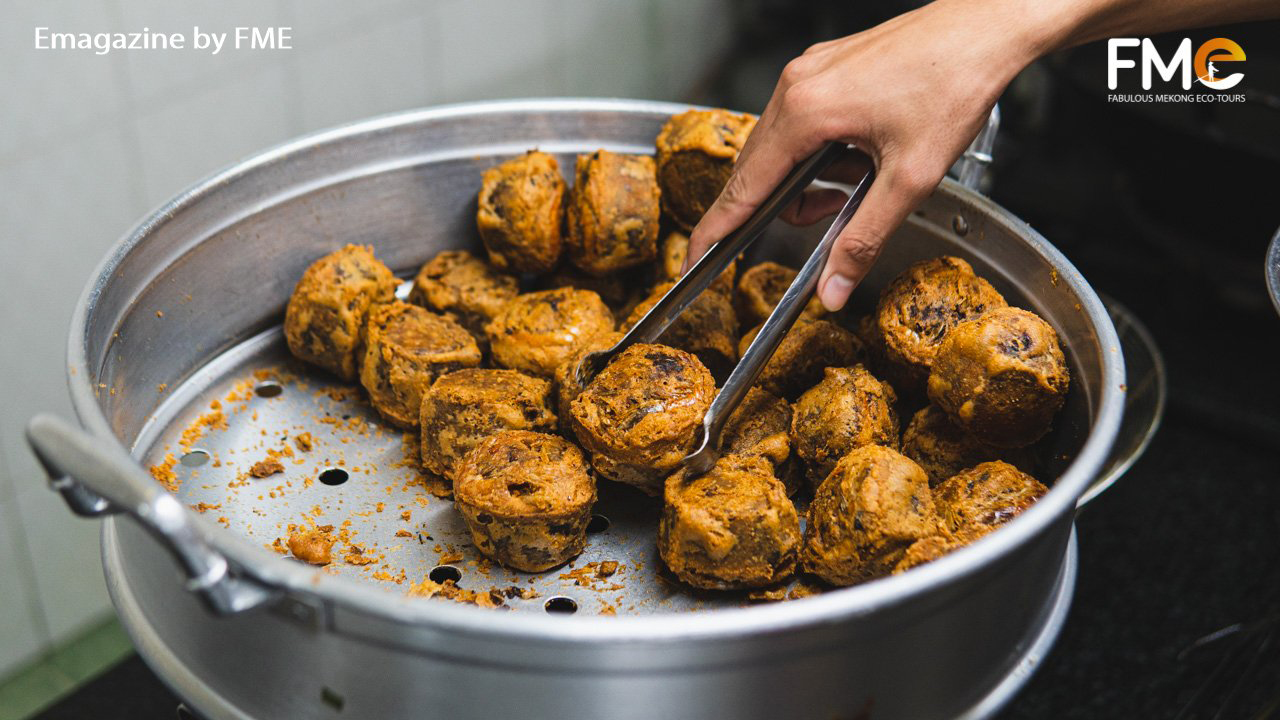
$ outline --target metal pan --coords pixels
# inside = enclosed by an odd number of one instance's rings
[[[322,392],[325,379],[291,369],[277,326],[291,287],[310,261],[348,242],[373,244],[379,257],[404,276],[441,249],[474,246],[474,198],[483,168],[536,145],[570,167],[573,154],[598,149],[649,153],[661,123],[685,106],[624,100],[530,100],[451,106],[383,117],[310,136],[255,156],[187,190],[140,223],[102,261],[74,313],[69,351],[69,386],[83,432],[43,417],[29,428],[33,445],[75,511],[90,515],[125,511],[104,522],[103,549],[108,585],[123,620],[148,663],[197,711],[208,718],[459,717],[743,718],[812,717],[934,718],[988,715],[1022,683],[1061,625],[1074,579],[1072,523],[1078,500],[1101,475],[1122,419],[1125,375],[1119,340],[1104,306],[1070,262],[1032,229],[977,193],[946,180],[894,237],[853,303],[862,308],[908,262],[945,253],[963,256],[1013,302],[1034,309],[1058,329],[1071,365],[1073,388],[1046,453],[1049,495],[998,532],[935,563],[892,578],[789,602],[751,606],[746,597],[686,595],[659,577],[650,501],[615,487],[603,493],[598,512],[610,520],[576,564],[615,559],[623,568],[605,582],[566,570],[531,576],[483,566],[467,546],[449,502],[423,497],[399,459],[399,433],[354,428],[370,411],[356,399]],[[325,522],[352,519],[360,542],[384,556],[375,563],[321,571],[266,549],[283,525],[318,507]],[[454,566],[469,589],[532,587],[539,597],[506,601],[511,613],[407,596],[393,574],[416,583],[440,563]],[[210,413],[213,400],[221,401],[226,429],[214,422],[190,447],[222,462],[174,466],[180,482],[176,504],[142,469],[183,455],[183,431]],[[286,473],[229,489],[250,462],[302,431],[312,432],[317,447],[286,462]],[[758,256],[798,265],[817,239],[803,230],[775,225],[754,249]],[[345,484],[305,483],[330,465],[348,472]],[[564,595],[578,606],[576,614],[547,613],[548,601]],[[278,382],[282,393],[254,394],[254,382]],[[222,506],[199,513],[183,507],[202,502]],[[409,527],[432,540],[396,536]]]

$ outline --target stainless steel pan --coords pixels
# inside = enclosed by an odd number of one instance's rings
[[[782,604],[750,605],[743,596],[700,596],[674,591],[660,576],[652,539],[654,510],[643,497],[611,487],[597,510],[611,522],[578,562],[620,560],[612,591],[557,571],[536,577],[481,567],[446,500],[416,506],[422,488],[401,482],[398,433],[358,435],[332,424],[369,415],[362,402],[321,395],[322,377],[291,377],[277,327],[290,289],[308,263],[347,242],[370,243],[391,267],[405,276],[442,248],[474,246],[474,199],[483,167],[534,146],[558,154],[567,168],[574,154],[600,148],[649,153],[660,124],[684,106],[623,100],[532,100],[452,106],[388,116],[309,136],[244,161],[177,196],[131,231],[101,263],[74,313],[69,352],[69,386],[83,432],[47,417],[33,421],[28,436],[73,509],[85,515],[116,513],[103,523],[103,560],[113,601],[144,658],[187,702],[208,718],[590,717],[595,718],[933,718],[987,715],[1020,686],[1051,642],[1066,612],[1074,577],[1073,519],[1079,497],[1103,477],[1125,404],[1125,376],[1120,343],[1103,304],[1069,262],[1034,230],[972,190],[946,180],[896,235],[854,301],[865,308],[889,279],[910,261],[943,253],[963,255],[1013,301],[1035,309],[1059,330],[1072,368],[1073,388],[1046,455],[1051,493],[1005,528],[959,552],[900,576]],[[284,558],[262,546],[314,504],[328,521],[357,516],[360,540],[386,556],[378,564],[321,571]],[[405,585],[372,577],[383,564],[414,582],[448,559],[468,588],[533,586],[539,597],[507,600],[508,613],[405,595]],[[192,447],[224,462],[174,466],[183,483],[175,501],[142,470],[180,449],[182,430],[250,379],[278,383],[282,392],[242,393],[225,405],[227,429],[208,432]],[[272,442],[304,430],[314,431],[318,447],[285,472],[237,492],[225,486]],[[814,236],[778,225],[757,245],[760,255],[794,263],[808,254]],[[397,540],[402,503],[430,541]],[[301,482],[329,466],[341,466],[350,479],[340,486]],[[202,514],[184,507],[200,501],[223,506]],[[576,615],[544,612],[569,606],[558,595],[576,602]],[[262,501],[285,477],[296,482]],[[597,616],[611,605],[618,617]]]

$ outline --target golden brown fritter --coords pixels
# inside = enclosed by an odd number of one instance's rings
[[[977,276],[967,262],[957,257],[942,256],[913,264],[895,278],[880,296],[875,315],[879,343],[893,371],[890,375],[901,391],[917,395],[923,392],[926,378],[945,335],[954,327],[991,309],[1007,306],[1004,298],[984,279]]]
[[[457,321],[487,347],[487,339],[484,334],[484,326],[494,318],[505,304],[519,294],[516,277],[496,271],[489,265],[465,250],[449,250],[438,254],[421,268],[414,281],[408,301],[445,315]]]
[[[771,261],[766,261],[753,266],[742,273],[738,280],[736,298],[738,312],[745,326],[751,326],[763,323],[772,312],[798,274],[796,270]],[[801,319],[821,319],[826,313],[816,293],[805,306]]]
[[[801,537],[797,513],[782,484],[774,477],[772,465],[762,456],[725,455],[706,474],[690,478],[684,470],[667,479],[664,490],[664,506],[658,533],[659,552],[666,566],[685,583],[703,589],[741,589],[770,585],[788,578],[794,570]]]
[[[783,483],[789,496],[799,489],[802,473],[792,470],[800,465],[792,456],[790,435],[792,416],[792,406],[786,401],[758,387],[752,387],[725,423],[721,438],[721,452],[726,455],[760,456],[770,461],[775,470],[775,474]]]
[[[656,139],[658,180],[662,190],[662,206],[669,216],[687,230],[691,230],[718,196],[729,178],[738,155],[756,122],[755,116],[720,110],[691,110],[673,116],[663,127]]]
[[[527,572],[540,572],[556,567],[578,555],[585,546],[587,525],[596,496],[596,488],[581,450],[558,436],[522,430],[504,430],[482,439],[462,460],[454,483],[455,503],[466,522],[474,544],[481,553],[508,567]]]
[[[990,311],[951,330],[940,347],[928,383],[929,397],[961,428],[985,442],[1002,447],[1024,447],[1036,441],[1049,430],[1054,416],[1063,405],[1069,385],[1069,372],[1056,333],[1051,326],[1034,313],[1018,308],[1005,307]]]
[[[807,321],[802,318],[786,334],[774,354],[761,371],[755,383],[769,392],[788,399],[794,399],[821,381],[826,367],[849,367],[864,363],[866,358],[862,342],[851,332],[828,320]],[[742,338],[738,345],[739,355],[743,355],[760,330],[759,325]]]
[[[695,356],[677,349],[655,344],[636,344],[624,351],[605,368],[571,404],[572,428],[580,443],[592,453],[592,466],[604,477],[635,486],[654,496],[661,490],[662,482],[694,447],[704,415],[715,395],[714,381],[709,372]]]
[[[637,155],[623,155],[600,150],[589,155],[578,155],[574,185],[568,210],[568,255],[574,265],[588,274],[600,276],[651,262],[656,256],[659,213],[659,194],[652,157]]]
[[[1020,514],[1048,492],[1047,488],[1029,475],[1002,461],[981,463],[946,480],[934,490],[934,498],[943,533],[974,539],[995,529]]]
[[[497,365],[548,378],[553,377],[556,368],[598,334],[614,331],[614,320],[611,312],[598,295],[590,291],[571,288],[559,288],[522,294],[508,303],[485,329],[491,345],[493,360]]]
[[[614,274],[598,277],[587,274],[567,264],[563,264],[550,274],[539,279],[538,287],[542,289],[573,288],[595,292],[614,313],[615,318],[626,317],[620,311],[644,297],[644,288],[648,286],[640,279],[625,278],[626,273]]]
[[[839,367],[826,368],[823,380],[801,396],[795,404],[791,427],[791,438],[797,454],[805,463],[809,479],[816,486],[830,473],[839,459],[858,447],[873,444],[896,448],[898,444],[898,425],[894,405],[896,398],[892,388],[875,377],[860,364],[851,368]]]
[[[832,585],[847,586],[887,575],[904,557],[908,548],[917,540],[937,534],[938,522],[926,474],[919,466],[893,449],[877,445],[866,445],[844,456],[818,489],[809,510],[801,558],[802,567]]]
[[[534,150],[485,171],[478,197],[477,225],[491,263],[499,270],[516,273],[538,273],[548,271],[556,265],[562,251],[562,230],[566,185],[554,156]]]
[[[659,256],[658,273],[662,280],[673,282],[680,280],[682,268],[688,253],[689,237],[679,232],[671,232],[662,243]],[[734,282],[736,274],[736,261],[730,264],[709,286],[707,290],[719,293],[732,301],[734,290]]]
[[[554,378],[558,415],[561,429],[571,433],[570,408],[572,401],[584,390],[577,375],[577,368],[582,359],[589,353],[606,350],[617,344],[623,337],[623,333],[609,332],[592,337],[583,347],[557,368]]]
[[[414,428],[418,427],[422,392],[438,377],[458,369],[479,366],[482,356],[473,337],[454,321],[418,306],[398,301],[391,303],[376,305],[369,311],[364,333],[365,350],[359,379],[369,394],[372,406],[383,416],[400,427]]]
[[[723,381],[736,365],[738,328],[736,316],[730,302],[721,293],[703,292],[669,325],[659,338],[659,342],[695,354],[718,381]],[[668,282],[656,286],[648,297],[633,309],[625,323],[627,329],[633,327],[675,284]]]
[[[1030,453],[1014,449],[1001,449],[983,442],[965,432],[955,425],[942,410],[933,405],[928,405],[913,416],[902,436],[902,452],[916,462],[928,473],[931,486],[935,486],[953,475],[980,463],[1003,458],[1026,471],[1034,467],[1034,460]]]
[[[421,430],[420,449],[424,469],[454,481],[458,463],[482,438],[504,429],[543,431],[555,431],[556,417],[552,409],[551,384],[546,380],[529,376],[513,370],[471,368],[440,376],[423,394],[420,419]]]
[[[285,338],[292,354],[302,360],[330,371],[344,380],[351,381],[357,378],[360,336],[367,312],[372,304],[392,301],[398,282],[393,273],[373,256],[372,247],[349,245],[321,258],[308,267],[294,289],[287,306],[284,327]]]

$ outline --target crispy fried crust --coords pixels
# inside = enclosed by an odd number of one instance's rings
[[[307,268],[290,297],[286,311],[284,330],[287,345],[294,356],[325,369],[348,381],[356,380],[361,332],[367,312],[372,304],[392,301],[398,283],[393,273],[373,256],[372,247],[349,245],[319,259]]]
[[[592,464],[602,476],[636,486],[652,495],[659,493],[663,481],[693,448],[702,419],[715,394],[714,381],[709,372],[695,356],[677,349],[655,344],[636,344],[622,353],[591,382],[571,403],[572,428],[580,443],[592,453]]]
[[[933,492],[943,533],[970,538],[986,534],[1020,514],[1048,492],[1047,488],[1033,477],[1002,461],[993,461],[979,464],[944,481]]]
[[[425,469],[450,480],[456,479],[457,464],[481,440],[497,431],[506,429],[553,431],[556,425],[556,417],[552,409],[550,383],[544,379],[532,377],[513,370],[472,368],[458,371],[439,377],[422,396],[420,420],[421,434],[420,440],[421,458]]]
[[[789,330],[755,382],[767,391],[784,398],[794,399],[822,380],[825,367],[849,367],[866,362],[866,354],[861,340],[851,332],[828,320],[807,321],[802,318]],[[740,356],[744,353],[761,328],[756,327],[741,339],[738,347]]]
[[[951,476],[980,463],[999,459],[1003,459],[1026,471],[1034,470],[1035,462],[1031,453],[1018,449],[1002,449],[983,442],[959,428],[936,405],[929,405],[916,413],[908,424],[902,435],[902,452],[916,462],[929,474],[931,486],[936,486]]]
[[[582,451],[559,436],[520,430],[504,430],[482,439],[463,459],[454,484],[455,502],[468,526],[473,542],[483,554],[506,566],[528,572],[542,572],[568,561],[582,551],[596,491]]]
[[[896,277],[880,296],[875,315],[877,342],[892,370],[890,377],[902,391],[917,395],[923,392],[926,378],[945,335],[960,323],[977,317],[988,310],[1006,306],[1004,298],[985,280],[977,276],[967,262],[956,257],[942,256],[913,264]]]
[[[791,427],[791,438],[797,454],[805,463],[811,483],[816,487],[831,471],[839,459],[852,450],[870,444],[898,448],[898,421],[893,407],[896,400],[893,388],[875,377],[860,364],[851,368],[837,367],[827,368],[822,381],[802,395],[795,404]]]
[[[738,327],[736,315],[730,302],[720,293],[704,292],[693,301],[659,337],[661,343],[695,354],[718,381],[724,381],[736,364]],[[655,287],[648,297],[634,308],[624,324],[627,329],[633,327],[675,284],[668,281]]]
[[[501,271],[536,273],[548,271],[556,265],[562,250],[562,230],[566,185],[554,156],[534,150],[485,171],[478,197],[477,226],[493,266]]]
[[[450,250],[439,253],[422,267],[415,278],[408,301],[452,318],[487,345],[483,329],[498,313],[506,303],[515,298],[519,292],[515,277],[497,271],[465,250]]]
[[[369,394],[372,405],[384,417],[400,427],[414,428],[418,427],[422,392],[438,377],[458,369],[479,366],[482,356],[473,337],[456,322],[417,306],[397,301],[375,306],[369,311],[364,333],[364,355],[359,379]]]
[[[762,456],[725,455],[707,474],[690,478],[683,471],[668,478],[664,490],[664,507],[659,527],[658,544],[661,557],[669,569],[686,584],[705,589],[738,589],[766,586],[785,580],[794,570],[801,537],[797,513],[782,484],[774,477],[772,465]]]
[[[568,255],[574,265],[588,274],[600,276],[651,262],[656,257],[659,214],[659,190],[656,182],[653,157],[637,155],[624,155],[601,150],[591,154],[578,156],[575,177],[568,213]]]
[[[490,341],[493,360],[497,365],[548,378],[553,377],[556,368],[596,336],[614,330],[613,315],[598,295],[590,291],[566,287],[522,294],[508,303],[484,330]]]
[[[928,383],[929,397],[961,428],[985,442],[1002,447],[1024,447],[1036,441],[1048,431],[1056,414],[1063,405],[1069,385],[1069,372],[1056,333],[1051,326],[1034,313],[1018,308],[1006,307],[993,310],[976,319],[961,324],[949,332],[938,352]]]
[[[656,139],[658,181],[662,189],[662,205],[667,214],[686,230],[691,230],[718,196],[729,178],[738,155],[756,122],[755,116],[717,109],[713,110],[690,110],[673,116],[663,127]]]
[[[658,275],[662,280],[674,282],[680,279],[682,268],[688,253],[689,239],[687,235],[673,231],[663,240],[658,261]],[[727,299],[733,299],[737,264],[735,260],[709,285],[708,290],[724,295]]]
[[[809,510],[801,558],[802,567],[830,584],[841,586],[851,585],[886,575],[903,559],[908,548],[917,540],[937,534],[938,524],[926,474],[919,466],[893,449],[877,445],[866,445],[843,457],[818,489]]]
[[[763,323],[772,312],[798,274],[796,270],[771,261],[766,261],[750,267],[739,277],[735,296],[738,313],[746,327]],[[827,313],[816,294],[806,305],[801,317],[810,320],[822,318]]]

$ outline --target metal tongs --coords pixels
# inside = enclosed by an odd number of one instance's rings
[[[794,168],[740,227],[712,247],[613,348],[586,355],[575,370],[579,386],[584,387],[619,354],[635,343],[655,342],[666,328],[747,248],[761,235],[768,225],[840,156],[850,152],[850,146],[842,143],[830,143]],[[820,274],[835,241],[862,202],[874,178],[873,168],[858,183],[815,249],[734,368],[704,416],[701,442],[697,449],[683,459],[682,464],[696,474],[708,472],[720,455],[721,432],[728,418],[744,397],[769,359],[802,312],[815,290]]]

